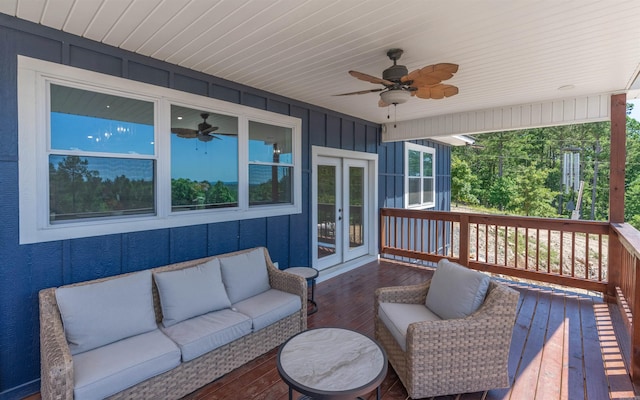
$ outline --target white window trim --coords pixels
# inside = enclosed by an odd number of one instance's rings
[[[422,209],[435,207],[436,189],[436,148],[405,142],[404,155],[404,207],[408,209]],[[434,198],[433,201],[427,202],[422,202],[419,204],[409,204],[409,150],[417,151],[424,153],[428,153],[432,154],[432,176]],[[421,171],[421,187],[422,189],[423,180],[426,176],[423,175],[422,156],[420,165]],[[424,188],[421,191],[421,200],[424,193]]]
[[[166,88],[22,56],[18,56],[18,80],[19,200],[20,244],[33,243],[202,224],[274,216],[302,213],[301,144],[302,121],[297,118]],[[48,117],[47,81],[102,91],[110,91],[121,96],[128,96],[156,102],[155,129],[156,158],[156,215],[139,216],[50,224],[48,213],[48,160],[46,156],[48,143]],[[248,207],[248,146],[239,146],[238,208],[171,212],[170,107],[171,103],[237,116],[239,123],[239,143],[248,143],[248,120],[291,128],[293,133],[293,203]]]

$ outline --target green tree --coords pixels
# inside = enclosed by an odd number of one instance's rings
[[[511,209],[516,195],[516,190],[515,183],[510,177],[498,177],[490,188],[488,194],[489,205],[497,208],[502,211]]]
[[[475,181],[477,181],[477,177],[472,172],[468,163],[454,154],[451,159],[451,193],[452,199],[457,205],[461,202],[467,204],[478,204],[478,199],[472,194],[472,186]]]
[[[210,187],[206,194],[205,198],[206,204],[225,204],[238,202],[237,201],[236,197],[227,186],[225,186],[223,182],[217,180],[216,184]]]
[[[544,185],[548,174],[548,170],[543,168],[538,168],[537,163],[533,162],[530,166],[520,168],[517,181],[517,194],[514,199],[514,204],[517,210],[528,216],[535,216],[550,217],[555,216],[556,212],[551,204],[556,194]]]

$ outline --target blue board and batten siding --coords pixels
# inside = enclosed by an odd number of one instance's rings
[[[39,391],[38,291],[44,288],[149,268],[175,262],[228,252],[255,246],[266,246],[282,268],[291,265],[309,265],[311,258],[310,195],[311,145],[324,146],[379,154],[379,206],[402,207],[403,179],[403,143],[379,144],[380,128],[377,124],[302,103],[128,52],[0,14],[0,200],[0,381],[0,399],[15,399]],[[17,55],[22,55],[170,88],[297,117],[302,120],[302,182],[303,212],[299,214],[112,235],[24,245],[17,244],[19,235],[17,81]],[[437,151],[437,209],[449,209],[449,147],[426,141],[417,141],[422,144],[434,146]]]

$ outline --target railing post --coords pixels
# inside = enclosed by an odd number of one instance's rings
[[[469,223],[469,215],[463,213],[460,216],[459,251],[459,262],[460,264],[468,267],[469,263],[469,230],[470,232]]]
[[[386,237],[386,223],[385,225],[386,220],[385,216],[384,209],[381,208],[380,211],[379,232],[379,253],[380,255],[384,254],[384,250],[386,247],[385,239]]]
[[[616,302],[616,287],[620,286],[622,281],[621,270],[623,261],[622,258],[622,245],[616,232],[613,229],[610,225],[609,234],[607,261],[608,274],[607,281],[607,287],[605,295],[605,300],[611,303]]]

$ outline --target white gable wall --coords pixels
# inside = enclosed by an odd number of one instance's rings
[[[578,97],[539,103],[534,103],[475,111],[471,111],[400,122],[394,123],[384,123],[382,139],[385,142],[410,140],[424,138],[434,138],[458,135],[537,128],[543,127],[605,121],[610,120],[610,94],[597,95]]]

